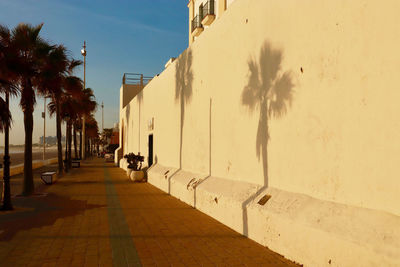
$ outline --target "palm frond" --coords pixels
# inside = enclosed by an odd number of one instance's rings
[[[76,67],[80,66],[80,64],[81,66],[83,62],[81,60],[77,60],[73,59],[69,62],[68,71],[68,73],[72,74],[72,73]]]
[[[0,132],[4,132],[2,131],[8,126],[6,125],[10,126],[12,121],[12,117],[10,112],[8,108],[7,109],[7,105],[3,98],[0,97]]]

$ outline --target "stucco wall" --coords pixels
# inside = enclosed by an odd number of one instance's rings
[[[324,200],[386,211],[400,215],[399,181],[400,165],[400,120],[399,89],[400,55],[397,51],[400,39],[399,2],[394,0],[377,1],[292,1],[238,0],[168,68],[146,86],[141,95],[130,102],[130,112],[121,112],[122,117],[130,114],[127,122],[123,124],[126,132],[126,151],[138,152],[140,124],[140,151],[147,156],[147,121],[154,116],[154,152],[159,163],[197,173],[209,174],[234,180],[270,186],[288,191],[301,193]]]

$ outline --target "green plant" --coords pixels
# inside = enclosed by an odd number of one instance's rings
[[[136,155],[133,153],[131,153],[124,155],[124,158],[126,158],[128,163],[128,168],[132,169],[136,171],[137,171],[141,170],[142,164],[143,161],[144,163],[144,157],[140,155],[140,152],[138,152],[138,155]]]

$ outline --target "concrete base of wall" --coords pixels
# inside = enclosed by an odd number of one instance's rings
[[[277,252],[289,259],[303,264],[307,266],[400,266],[400,217],[384,212],[345,205],[333,202],[324,201],[301,194],[288,192],[273,188],[265,188],[259,185],[229,180],[202,174],[197,174],[157,164],[148,169],[148,182],[218,220],[236,231]],[[121,159],[120,167],[126,169],[126,159]]]
[[[35,169],[48,165],[53,164],[58,162],[58,159],[56,158],[51,158],[53,159],[43,160],[37,160],[32,162],[32,168]],[[11,166],[10,169],[10,176],[12,176],[23,173],[24,169],[24,164],[17,164],[19,165]],[[1,168],[0,171],[0,178],[4,177],[3,176],[3,168]]]
[[[117,167],[119,163],[122,158],[123,160],[122,149],[123,148],[119,147],[115,150],[114,155],[114,162]]]

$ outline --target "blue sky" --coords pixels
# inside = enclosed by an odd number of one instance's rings
[[[81,59],[80,50],[85,39],[87,46],[87,70],[86,74],[87,86],[93,89],[98,103],[104,102],[104,127],[108,128],[118,121],[119,93],[123,72],[129,72],[142,73],[149,77],[162,72],[164,65],[170,57],[177,57],[188,45],[188,21],[187,1],[183,0],[76,0],[0,0],[0,23],[12,28],[21,22],[36,24],[43,23],[42,36],[52,43],[63,44],[68,48],[75,59]],[[10,137],[10,144],[24,144],[23,114],[18,105],[19,99],[14,99],[11,106],[14,122]],[[43,110],[43,99],[38,97],[34,115],[34,128],[33,141],[38,142],[39,136],[43,136],[43,120],[40,115]],[[46,135],[55,135],[55,124],[54,119],[46,119]],[[95,116],[101,128],[101,108]],[[83,66],[75,74],[83,79]],[[4,142],[1,134],[0,145]]]

